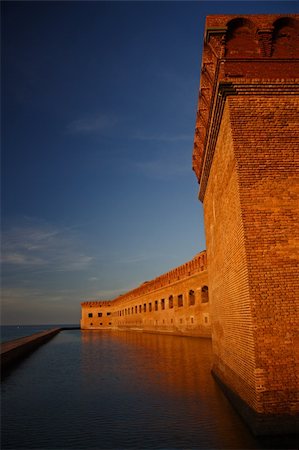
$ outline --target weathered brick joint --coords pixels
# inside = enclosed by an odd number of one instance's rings
[[[212,372],[255,434],[280,434],[298,431],[299,396],[298,392],[299,376],[298,298],[299,286],[298,265],[299,181],[298,153],[299,145],[299,15],[262,15],[236,16],[207,16],[193,155],[193,169],[200,184],[199,198],[203,203],[207,250],[188,263],[109,302],[83,302],[81,328],[112,327],[208,337],[211,332],[214,358]]]
[[[202,252],[192,260],[158,277],[111,301],[88,301],[82,303],[82,310],[81,329],[123,329],[174,334],[190,336],[210,337],[210,326],[206,252]]]

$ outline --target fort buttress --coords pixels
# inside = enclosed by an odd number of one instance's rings
[[[298,432],[299,397],[298,392],[299,377],[298,296],[299,288],[298,263],[299,184],[298,180],[299,124],[299,15],[252,15],[244,16],[218,15],[207,17],[205,32],[193,156],[193,168],[199,183],[199,198],[203,205],[207,249],[185,264],[109,302],[83,302],[81,328],[86,329],[112,328],[141,330],[212,338],[213,358],[212,373],[256,435]]]

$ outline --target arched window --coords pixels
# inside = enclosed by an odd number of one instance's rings
[[[227,24],[226,45],[226,56],[237,58],[241,58],[255,56],[259,55],[259,50],[258,41],[254,24],[250,20],[240,17],[232,20]]]
[[[285,17],[286,18],[281,18],[274,22],[273,43],[273,56],[278,57],[298,57],[299,51],[299,38],[298,34],[299,28],[299,22],[293,18]]]
[[[178,307],[183,307],[183,294],[179,294],[181,295],[178,295]]]
[[[171,296],[173,295],[169,296],[169,309],[172,309],[173,307],[173,296]]]
[[[189,306],[195,305],[195,294],[194,290],[189,290]]]
[[[207,287],[206,285],[202,287],[201,292],[201,303],[205,303],[209,302],[209,300],[208,285]]]

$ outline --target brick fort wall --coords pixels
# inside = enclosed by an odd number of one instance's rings
[[[150,281],[145,282],[140,286],[111,301],[89,301],[81,303],[82,309],[81,328],[87,330],[102,330],[100,329],[146,331],[150,332],[189,336],[211,337],[210,309],[207,271],[206,252],[202,252],[190,261]]]
[[[295,352],[298,347],[298,240],[299,206],[298,159],[299,137],[298,117],[299,107],[298,87],[299,75],[299,16],[253,15],[249,16],[211,16],[207,18],[193,158],[193,168],[200,184],[199,198],[203,202],[207,247],[214,361],[213,373],[238,401],[246,417],[251,416],[253,432],[281,432],[284,423],[285,430],[294,430],[299,407],[298,396],[298,357]],[[271,416],[274,420],[266,422]]]

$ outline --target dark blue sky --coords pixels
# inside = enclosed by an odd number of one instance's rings
[[[16,324],[78,322],[80,315],[80,301],[91,298],[112,298],[190,259],[205,247],[201,204],[197,199],[198,184],[191,168],[191,162],[205,16],[209,14],[298,13],[298,3],[283,1],[238,2],[214,1],[171,2],[2,2],[2,204],[2,256],[3,322]]]

